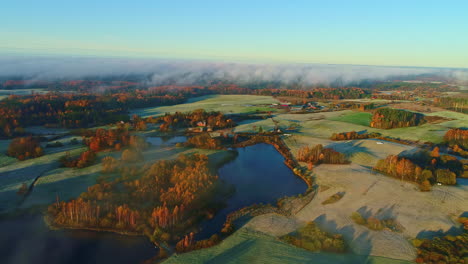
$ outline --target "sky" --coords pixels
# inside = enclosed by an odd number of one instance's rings
[[[180,0],[164,1],[154,0],[114,1],[79,0],[71,1],[56,0],[2,1],[0,21],[0,54],[82,56],[103,57],[158,58],[193,59],[248,62],[349,64],[468,68],[468,0],[423,1],[418,0],[366,1],[311,0],[305,1],[246,0],[228,1]]]

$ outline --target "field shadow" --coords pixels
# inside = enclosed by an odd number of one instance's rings
[[[455,236],[460,234],[463,232],[463,228],[461,227],[457,227],[453,226],[448,230],[438,229],[440,230],[425,230],[421,231],[417,234],[416,238],[421,239],[431,239],[435,237],[441,237],[449,235]]]
[[[326,148],[331,148],[339,152],[345,153],[344,154],[348,157],[346,158],[351,158],[354,154],[358,153],[362,153],[366,154],[373,155],[373,152],[371,151],[366,147],[362,146],[364,142],[351,141],[348,141],[344,142],[335,142],[327,145]]]
[[[232,247],[228,250],[224,251],[211,259],[205,262],[206,263],[210,263],[214,264],[219,263],[225,263],[227,259],[228,260],[233,260],[237,257],[248,254],[248,251],[249,253],[251,247],[255,244],[255,240],[253,239],[248,239],[239,243]]]
[[[78,145],[65,145],[61,147],[47,147],[46,146],[44,155],[49,155],[64,152],[66,152],[81,148],[85,147],[87,146],[80,144],[76,144]],[[52,141],[51,143],[53,143]],[[65,153],[64,154],[65,156]]]
[[[36,164],[22,168],[13,169],[5,172],[0,173],[0,186],[3,186],[33,180],[37,177],[51,169],[56,163],[56,161],[52,161],[42,164]]]
[[[397,213],[395,213],[395,204],[378,209],[376,212],[366,206],[364,206],[358,209],[357,212],[366,219],[372,216],[380,220],[387,219],[394,219],[397,217]]]
[[[449,235],[456,236],[461,234],[466,231],[464,231],[464,227],[462,223],[458,224],[460,225],[452,226],[450,229],[446,230],[441,229],[435,230],[425,230],[421,231],[417,234],[416,238],[421,239],[432,239],[435,237],[441,237]],[[462,217],[468,217],[468,211],[466,211],[461,214],[460,214],[459,218]]]
[[[194,97],[188,99],[186,103],[194,103],[202,101],[208,99],[216,98],[218,96],[216,95],[206,95],[202,96]],[[182,104],[184,104],[183,102]]]
[[[357,235],[357,232],[353,225],[346,225],[340,228],[339,229],[335,220],[328,220],[326,214],[323,214],[314,219],[314,221],[318,226],[328,232],[341,234],[345,240],[347,247],[347,251],[352,251],[361,256],[364,264],[368,258],[373,248],[371,240],[369,236],[369,231],[364,231]],[[359,247],[357,248],[350,247],[350,245],[359,245]],[[354,252],[355,250],[360,252]]]

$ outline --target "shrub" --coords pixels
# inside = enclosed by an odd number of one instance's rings
[[[331,234],[323,231],[318,228],[314,222],[310,222],[304,227],[299,229],[295,232],[281,237],[282,240],[295,246],[303,248],[310,251],[317,251],[340,252],[344,252],[346,248],[344,240],[342,235],[336,234]]]
[[[345,193],[343,192],[339,192],[335,194],[334,194],[324,201],[323,200],[322,205],[330,204],[335,203],[342,199]]]
[[[452,185],[456,184],[456,174],[447,169],[437,169],[435,175],[436,173],[437,182],[442,183],[440,184]]]
[[[139,151],[132,149],[127,149],[123,151],[121,157],[122,161],[127,162],[133,162],[142,161],[143,159],[142,153]]]
[[[34,138],[30,137],[23,137],[21,138],[16,138],[12,140],[7,150],[7,155],[13,157],[17,158],[20,160],[22,160],[30,158],[35,158],[43,155],[43,150],[40,145],[38,140]]]
[[[366,225],[367,223],[366,219],[358,212],[353,212],[351,216],[351,219],[357,224],[362,225]]]

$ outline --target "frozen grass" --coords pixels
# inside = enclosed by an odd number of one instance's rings
[[[157,107],[138,109],[131,111],[131,115],[136,114],[142,117],[155,116],[161,115],[165,113],[184,112],[192,111],[198,109],[204,109],[207,111],[220,111],[226,114],[233,113],[245,113],[259,111],[272,111],[276,110],[267,106],[274,103],[278,103],[279,101],[269,96],[241,95],[211,95],[191,99],[188,103],[170,106]]]
[[[98,162],[92,166],[80,169],[58,167],[58,164],[50,170],[47,171],[45,175],[41,176],[35,184],[33,191],[22,205],[22,208],[27,208],[38,205],[48,205],[56,201],[57,196],[62,200],[67,200],[78,197],[82,193],[86,191],[88,187],[94,185],[98,177],[101,176],[102,164],[100,161],[104,156],[111,156],[119,160],[122,152],[100,152],[98,155]],[[158,160],[175,159],[178,155],[183,154],[199,153],[207,155],[214,167],[219,163],[229,157],[229,151],[192,149],[187,148],[165,147],[152,147],[143,152],[144,160],[132,165],[143,166],[146,164],[151,164]],[[4,189],[4,194],[0,193],[0,202],[2,199],[2,195],[7,199],[12,199],[12,193],[16,191],[24,181],[17,179],[14,184]],[[34,169],[34,167],[30,167],[26,169]],[[33,178],[30,178],[29,184]]]
[[[342,153],[346,154],[348,158],[351,162],[356,163],[363,166],[375,166],[375,165],[379,159],[385,159],[389,155],[396,155],[404,151],[410,151],[416,148],[411,146],[390,142],[384,141],[384,144],[376,144],[380,140],[369,139],[364,140],[338,141],[325,146],[331,148]]]
[[[363,121],[366,117],[354,114],[361,114],[347,110],[343,111],[321,113],[303,114],[280,114],[273,118],[279,122],[280,127],[285,128],[292,122],[296,122],[300,127],[298,134],[305,135],[311,137],[328,138],[334,133],[357,131],[378,132],[385,136],[424,142],[428,141],[436,143],[442,143],[444,135],[449,128],[456,127],[465,127],[468,121],[463,114],[454,113],[450,112],[445,115],[451,115],[451,118],[459,118],[456,120],[448,121],[437,124],[425,124],[414,127],[410,127],[390,129],[384,129],[372,128],[368,126],[357,124]],[[240,132],[252,132],[255,125],[257,129],[261,126],[266,131],[270,131],[274,128],[274,124],[270,119],[265,120],[258,120],[246,121],[241,124],[234,130]]]
[[[14,163],[18,160],[15,158],[10,157],[5,154],[11,141],[12,140],[0,140],[0,168]]]
[[[65,134],[69,132],[70,132],[70,130],[63,128],[48,128],[41,126],[33,126],[29,127],[26,127],[25,130],[27,133],[31,133],[37,135],[56,135]]]
[[[466,210],[466,196],[467,186],[434,186],[432,192],[420,192],[415,184],[405,182],[373,172],[368,169],[353,162],[349,165],[318,165],[314,170],[316,184],[321,187],[329,187],[323,191],[319,191],[314,199],[295,216],[300,220],[305,221],[315,220],[319,226],[329,232],[336,232],[341,233],[349,244],[352,250],[358,254],[366,254],[411,260],[415,258],[415,248],[408,242],[407,237],[415,237],[429,231],[438,231],[445,232],[457,225],[450,216],[458,216]],[[370,231],[366,228],[355,224],[349,217],[355,210],[368,215],[373,214],[379,217],[394,217],[404,228],[402,233],[387,231]],[[345,192],[346,194],[339,203],[323,206],[321,203],[337,192]]]
[[[40,174],[48,171],[58,166],[58,160],[61,156],[65,155],[66,151],[61,152],[57,152],[53,154],[45,155],[37,158],[20,161],[16,160],[12,163],[6,166],[0,168],[0,193],[4,191],[16,190],[20,187],[22,183],[29,183]],[[75,155],[86,149],[85,148],[77,147],[68,151],[71,155]]]
[[[336,254],[315,252],[311,252],[285,243],[272,236],[242,228],[216,246],[206,249],[198,250],[180,255],[175,255],[163,262],[167,264],[172,263],[273,263],[310,263],[323,264],[358,263],[381,264],[402,264],[411,262],[388,259],[380,257],[366,256],[360,256],[352,254]]]

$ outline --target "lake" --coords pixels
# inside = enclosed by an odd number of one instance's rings
[[[275,204],[278,198],[286,196],[291,196],[303,193],[307,190],[307,184],[300,178],[295,175],[284,163],[284,157],[271,145],[264,143],[237,149],[239,155],[236,159],[220,168],[218,172],[219,177],[227,183],[235,186],[235,193],[228,200],[225,208],[216,214],[214,218],[203,223],[201,227],[201,231],[197,237],[200,239],[207,238],[221,229],[225,221],[227,215],[232,212],[247,206],[260,203],[268,203]]]
[[[172,146],[178,143],[183,143],[187,141],[187,137],[185,136],[172,136],[170,137],[146,137],[146,141],[152,144],[150,145],[154,147]]]
[[[146,237],[133,237],[120,235],[112,233],[99,232],[75,230],[63,230],[55,231],[48,228],[44,222],[41,215],[34,215],[23,215],[19,217],[2,219],[0,222],[0,263],[5,264],[19,264],[38,263],[57,264],[65,263],[69,264],[96,263],[111,263],[116,264],[139,263],[152,257],[158,252]]]
[[[0,219],[0,263],[5,264],[40,263],[54,264],[63,263],[71,264],[86,263],[112,263],[116,264],[133,263],[139,263],[154,256],[158,252],[147,238],[126,236],[111,233],[75,230],[49,230],[39,213],[34,215],[24,215],[13,218]],[[273,146],[266,144],[259,144],[237,149],[239,154],[237,158],[221,167],[218,172],[220,179],[235,187],[235,193],[227,200],[226,205],[213,219],[203,222],[201,226],[201,232],[196,236],[200,239],[207,238],[221,229],[228,214],[243,207],[258,203],[275,203],[278,198],[285,196],[297,195],[306,191],[307,186],[303,180],[294,175],[290,169],[284,164],[284,159],[281,155]],[[185,141],[186,137],[174,137],[168,140],[154,137],[148,140],[155,146],[166,146]]]

